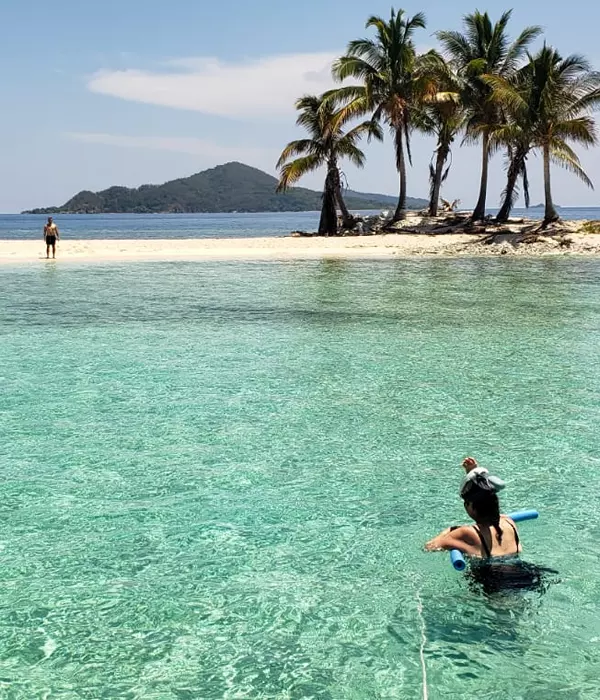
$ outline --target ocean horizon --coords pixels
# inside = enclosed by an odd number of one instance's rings
[[[308,212],[225,213],[211,214],[200,213],[190,214],[63,214],[54,216],[64,239],[96,240],[101,239],[178,239],[269,237],[286,235],[295,230],[313,231],[317,229],[320,212]],[[0,214],[0,240],[34,240],[41,237],[46,215],[14,214]],[[600,219],[600,207],[564,207],[559,210],[565,220]],[[525,209],[514,208],[512,218],[524,218],[541,219],[545,210],[538,208]],[[377,214],[381,210],[373,210],[362,214]],[[493,215],[498,209],[490,209],[489,213]]]

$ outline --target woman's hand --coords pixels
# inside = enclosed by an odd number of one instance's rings
[[[429,552],[434,551],[439,551],[443,550],[442,543],[448,535],[452,532],[452,528],[447,528],[439,534],[434,538],[425,544],[424,549]]]
[[[439,546],[436,541],[439,538],[434,538],[434,539],[424,545],[424,549],[426,552],[441,551],[442,551],[442,547]]]

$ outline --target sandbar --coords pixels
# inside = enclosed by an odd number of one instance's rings
[[[333,237],[302,237],[286,236],[265,238],[191,239],[61,240],[57,247],[57,262],[118,262],[187,260],[191,261],[248,260],[264,261],[283,260],[354,259],[390,259],[402,257],[523,255],[530,256],[587,255],[600,255],[600,234],[571,234],[566,246],[564,241],[546,238],[533,244],[515,245],[507,240],[490,244],[486,236],[462,233],[433,235],[412,233]],[[0,264],[30,263],[40,261],[46,262],[44,241],[0,240]]]

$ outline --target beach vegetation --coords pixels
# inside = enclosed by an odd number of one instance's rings
[[[369,119],[360,122],[348,130],[344,130],[348,123],[354,119],[354,113],[347,108],[347,104],[340,104],[338,100],[321,96],[304,96],[297,101],[296,107],[299,112],[296,123],[308,132],[308,138],[292,141],[284,149],[276,166],[280,173],[278,191],[285,191],[308,173],[324,167],[326,171],[318,233],[322,235],[336,235],[338,231],[337,206],[342,210],[343,226],[351,228],[353,221],[343,199],[340,166],[340,162],[343,158],[350,160],[356,167],[363,167],[365,162],[364,152],[358,147],[362,137],[382,139],[381,126],[375,120]]]
[[[420,132],[436,137],[436,146],[429,166],[430,178],[430,186],[428,214],[433,217],[437,216],[441,202],[441,188],[448,176],[452,160],[452,145],[465,126],[466,113],[461,96],[462,84],[458,76],[440,55],[436,60],[430,61],[429,65],[433,89],[421,100],[414,113],[413,124]]]
[[[554,163],[570,171],[589,187],[593,186],[571,144],[575,144],[587,148],[598,144],[598,135],[592,113],[600,104],[600,73],[593,71],[587,59],[574,54],[563,59],[556,49],[545,45],[536,54],[528,56],[528,62],[513,75],[507,78],[500,76],[486,76],[485,81],[492,89],[494,99],[506,116],[506,123],[495,130],[492,138],[499,144],[506,144],[509,154],[508,181],[503,205],[498,216],[501,221],[507,220],[514,201],[514,187],[519,174],[527,184],[526,160],[530,150],[537,149],[542,153],[543,161],[545,201],[544,226],[560,219],[552,198],[550,163]]]
[[[373,120],[387,125],[393,134],[396,166],[399,176],[399,198],[392,221],[403,219],[406,210],[407,192],[407,163],[413,163],[410,145],[413,113],[426,97],[435,91],[434,77],[430,66],[436,61],[433,55],[418,55],[414,39],[416,31],[426,27],[426,18],[421,12],[409,18],[404,11],[392,9],[390,18],[386,20],[378,16],[371,16],[366,23],[366,29],[374,29],[375,37],[357,39],[349,42],[346,54],[333,63],[333,77],[341,83],[350,78],[357,79],[359,84],[342,86],[337,91],[337,95],[348,100],[347,112],[360,115],[371,113]]]
[[[590,220],[583,223],[580,230],[581,233],[590,234],[600,234],[600,220]]]
[[[489,161],[494,149],[493,133],[504,122],[504,114],[497,100],[492,99],[492,88],[484,76],[492,76],[508,79],[518,70],[529,45],[542,31],[540,27],[530,26],[523,30],[515,40],[511,42],[508,35],[508,26],[511,16],[511,11],[504,12],[497,22],[493,23],[487,12],[476,11],[463,19],[463,33],[456,31],[439,31],[437,37],[450,64],[462,81],[462,102],[467,114],[465,137],[466,142],[481,142],[481,170],[479,195],[472,217],[475,222],[485,219],[487,197]]]

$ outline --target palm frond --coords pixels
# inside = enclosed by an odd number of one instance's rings
[[[415,67],[418,72],[426,73],[435,77],[439,80],[442,76],[448,79],[451,75],[450,68],[440,53],[434,49],[432,49],[423,54],[416,56]]]
[[[517,113],[528,108],[528,103],[525,96],[508,80],[502,76],[490,74],[485,74],[481,76],[481,80],[492,89],[492,93],[491,98],[513,113]]]
[[[473,59],[472,48],[466,37],[457,31],[438,31],[435,35],[442,45],[444,53],[449,60],[462,66],[467,64]]]
[[[597,145],[598,141],[598,137],[595,122],[591,117],[580,117],[578,118],[556,122],[553,126],[553,135],[557,138],[566,139],[577,143],[587,147]]]
[[[385,20],[379,16],[375,16],[373,15],[368,18],[365,24],[365,28],[374,28],[379,31],[385,31],[387,24],[386,20]],[[392,18],[394,20],[395,14],[392,8]],[[400,10],[400,14],[404,11]]]
[[[377,76],[377,70],[367,61],[359,57],[351,55],[347,55],[339,58],[332,64],[332,74],[335,80],[342,82],[351,77],[364,81],[372,79]]]
[[[284,192],[306,174],[315,170],[323,165],[322,159],[314,155],[308,155],[285,164],[280,170],[280,177],[277,189],[278,192]]]
[[[528,48],[532,41],[542,34],[543,30],[540,26],[530,26],[521,32],[519,36],[508,48],[500,73],[505,76],[515,72],[520,62],[526,54]]]
[[[406,21],[406,31],[408,35],[412,34],[416,28],[426,29],[426,17],[423,12],[419,12],[411,18]]]
[[[342,105],[346,104],[346,105],[355,100],[366,99],[367,93],[365,86],[361,85],[347,85],[332,89],[323,94],[322,98],[324,102],[328,102],[332,104],[334,109]]]
[[[319,112],[322,105],[322,100],[316,96],[306,95],[296,101],[296,108],[300,113],[297,118],[296,122],[298,126],[305,128],[313,138],[318,138],[321,134],[321,118]]]
[[[317,151],[319,147],[317,143],[310,139],[303,139],[290,142],[283,150],[275,168],[280,169],[291,158],[297,155],[306,154],[318,155]]]
[[[427,135],[437,135],[438,131],[438,124],[430,112],[425,108],[415,110],[411,116],[412,123],[414,128]]]
[[[349,140],[343,139],[338,143],[337,152],[340,157],[344,157],[350,160],[355,166],[360,168],[364,167],[365,161],[365,153]]]
[[[347,49],[347,56],[361,59],[370,66],[373,72],[380,72],[386,69],[385,55],[380,45],[369,39],[359,39],[349,42]]]
[[[344,100],[342,96],[333,94],[331,98],[334,104],[338,101],[342,103],[336,110],[332,118],[332,127],[333,131],[339,131],[348,123],[355,119],[363,116],[370,111],[371,107],[366,97],[358,92],[351,90],[346,93],[352,98],[348,100]],[[326,94],[323,96],[325,101],[329,99]],[[364,87],[359,89],[364,91]]]
[[[576,85],[573,92],[576,99],[572,104],[569,111],[575,115],[585,112],[592,111],[600,108],[600,74],[596,74],[598,78],[595,77],[589,80],[587,87],[583,85]]]
[[[495,127],[490,135],[491,143],[499,148],[503,146],[512,147],[520,145],[529,147],[531,140],[530,134],[517,123],[511,122]]]
[[[574,157],[560,148],[551,147],[550,153],[551,161],[575,175],[591,189],[594,189],[593,183],[583,169],[577,157]]]
[[[474,79],[472,78],[478,77],[485,72],[488,68],[488,63],[485,57],[479,57],[478,58],[474,58],[466,64],[464,66],[462,70],[467,78]]]
[[[573,79],[582,74],[586,74],[592,71],[591,65],[585,57],[579,54],[572,54],[560,62],[560,64],[557,72],[562,79],[565,80]],[[560,60],[560,55],[556,52],[555,52],[558,59]]]
[[[551,150],[558,151],[562,152],[566,154],[573,160],[579,162],[579,158],[575,151],[564,141],[560,139],[552,138],[549,141],[549,145]]]

